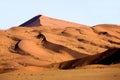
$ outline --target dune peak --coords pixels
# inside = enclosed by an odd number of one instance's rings
[[[43,26],[56,27],[62,27],[60,28],[65,27],[86,27],[86,25],[76,23],[68,21],[57,19],[49,17],[42,15],[38,15],[29,20],[18,26],[25,27],[30,27],[39,26]],[[88,26],[87,25],[87,27],[88,27]]]

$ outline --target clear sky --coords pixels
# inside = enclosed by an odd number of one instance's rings
[[[0,0],[0,29],[5,29],[10,28],[10,27],[19,25],[24,22],[35,16],[39,14],[42,14],[51,17],[66,20],[79,23],[82,24],[84,24],[92,26],[98,24],[105,23],[116,24],[120,24],[120,0]]]

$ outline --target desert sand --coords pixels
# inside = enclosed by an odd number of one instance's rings
[[[38,15],[18,26],[16,26],[6,30],[0,30],[0,40],[1,38],[0,45],[0,80],[54,80],[87,80],[85,79],[94,80],[99,80],[97,79],[104,80],[119,80],[120,78],[120,29],[120,25],[110,24],[99,24],[94,26],[90,26],[71,22],[52,18],[46,16],[40,15]]]
[[[70,70],[59,70],[43,71],[36,71],[20,72],[15,72],[3,74],[0,75],[1,80],[88,80],[86,79],[93,80],[119,80],[120,78],[120,68],[98,68],[90,69],[86,68],[88,69],[84,69]]]

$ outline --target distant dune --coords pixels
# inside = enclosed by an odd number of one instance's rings
[[[65,27],[85,27],[85,25],[80,24],[71,22],[58,19],[51,18],[43,15],[38,15],[36,16],[22,24],[20,26],[32,27],[35,26],[33,27],[37,26],[41,26],[54,27],[64,28]]]
[[[0,30],[0,40],[1,38],[0,45],[0,73],[2,73],[14,71],[38,71],[62,69],[82,69],[86,68],[89,69],[89,67],[85,67],[89,65],[91,70],[91,68],[96,68],[102,65],[102,68],[106,68],[106,66],[110,68],[116,68],[116,66],[111,66],[113,65],[117,65],[117,68],[120,67],[119,62],[120,64],[120,25],[110,24],[101,24],[93,26],[89,26],[81,24],[79,24],[67,21],[56,19],[41,15],[37,15],[39,16],[36,16],[24,23],[19,26],[13,27],[7,30]],[[3,80],[3,78],[0,78],[0,80]],[[95,66],[90,66],[91,65],[97,65]]]

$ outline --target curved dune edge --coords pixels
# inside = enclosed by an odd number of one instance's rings
[[[27,71],[27,69],[30,70],[37,70],[44,71],[42,70],[62,69],[72,69],[82,67],[87,65],[96,64],[109,65],[116,64],[120,63],[120,59],[119,61],[120,55],[120,26],[118,25],[105,24],[97,25],[93,27],[90,27],[78,24],[68,22],[61,20],[53,19],[43,16],[37,16],[32,19],[26,23],[24,23],[18,27],[14,27],[10,29],[6,30],[1,30],[0,33],[1,40],[0,43],[0,73],[8,72],[13,71],[20,70],[18,71],[23,70]],[[39,17],[41,21],[41,24],[38,19]],[[61,29],[60,25],[61,26],[63,27]]]

